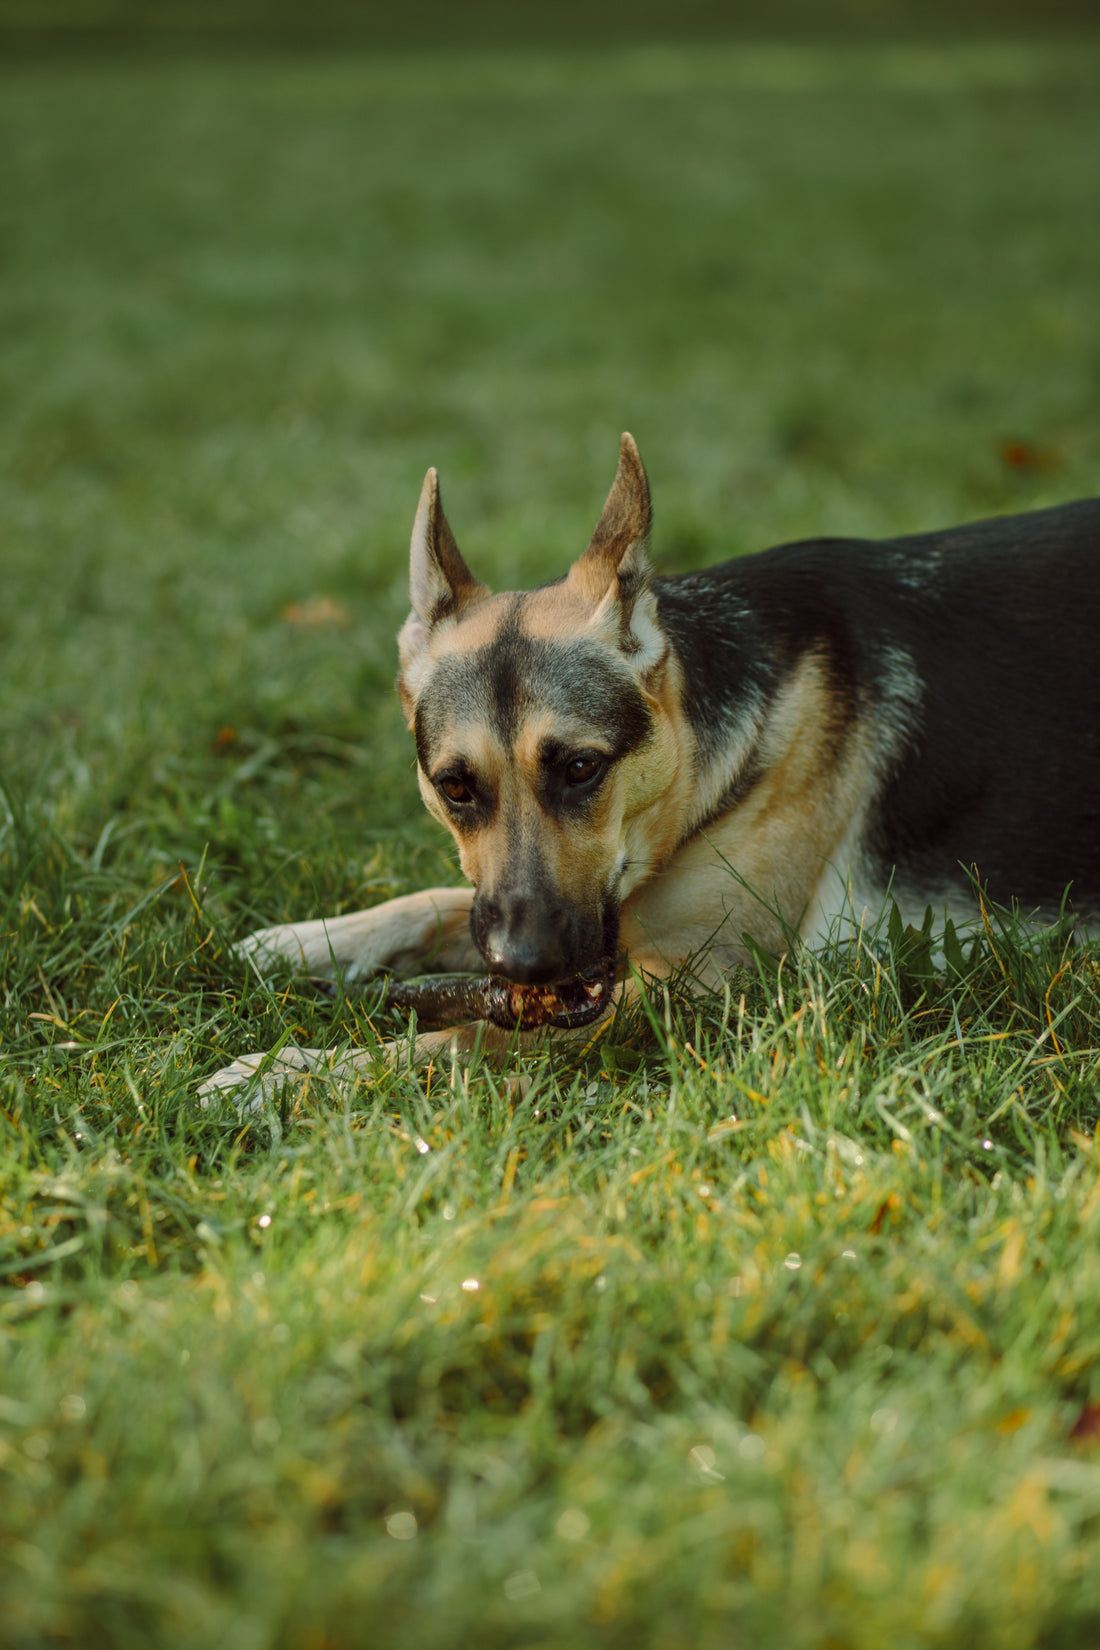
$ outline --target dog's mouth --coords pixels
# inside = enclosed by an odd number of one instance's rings
[[[595,971],[547,984],[520,985],[498,976],[490,976],[485,985],[485,1017],[503,1029],[533,1029],[544,1026],[566,1029],[581,1028],[599,1019],[610,1006],[615,980],[615,969],[613,960],[604,959]]]

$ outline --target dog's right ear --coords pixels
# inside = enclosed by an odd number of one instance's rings
[[[460,552],[443,510],[436,469],[430,468],[425,478],[413,527],[410,548],[410,591],[412,610],[398,637],[400,664],[398,689],[407,720],[411,726],[416,696],[430,639],[439,625],[457,619],[465,607],[490,595],[489,589],[471,574]]]
[[[456,616],[462,607],[489,594],[488,589],[473,577],[463,559],[443,510],[437,472],[434,468],[428,470],[422,490],[411,537],[410,556],[410,590],[413,612],[430,631],[445,618]]]

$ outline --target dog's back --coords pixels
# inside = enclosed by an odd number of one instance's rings
[[[967,883],[963,866],[975,866],[994,899],[1055,912],[1069,883],[1078,911],[1100,912],[1100,511],[1098,499],[953,529],[887,541],[819,540],[789,544],[681,578],[656,581],[661,621],[673,638],[686,673],[685,706],[704,743],[726,740],[748,702],[773,697],[781,683],[805,658],[816,655],[829,679],[828,713],[818,733],[824,748],[841,740],[856,720],[870,716],[878,731],[878,774],[860,845],[867,879],[919,901],[947,896]],[[753,777],[751,760],[731,804],[748,795]]]

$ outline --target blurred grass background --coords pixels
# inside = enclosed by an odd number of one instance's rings
[[[674,0],[597,0],[587,5],[578,0],[530,0],[509,6],[500,0],[468,0],[459,7],[440,0],[411,0],[399,7],[382,5],[373,0],[157,0],[4,0],[0,26],[33,41],[99,37],[111,40],[222,39],[301,41],[336,37],[365,46],[496,45],[506,41],[577,44],[647,39],[794,34],[801,38],[931,35],[935,37],[1012,32],[1029,37],[1067,29],[1078,31],[1096,25],[1095,9],[1085,0],[1050,0],[1041,8],[1019,0],[834,0],[826,9],[807,0]]]
[[[515,582],[562,566],[585,540],[607,485],[619,430],[632,427],[654,476],[662,563],[681,567],[804,533],[893,533],[1088,492],[1096,480],[1096,50],[986,42],[962,46],[632,45],[567,52],[168,52],[24,57],[4,71],[2,425],[6,680],[0,691],[3,765],[25,779],[45,748],[97,750],[95,796],[109,792],[115,768],[208,749],[219,728],[315,727],[351,739],[369,705],[376,760],[404,775],[408,754],[391,698],[392,634],[403,612],[408,524],[426,464],[437,464],[462,543],[490,581]],[[285,622],[283,610],[317,593],[339,597],[347,634]]]
[[[578,1067],[535,1058],[518,1074],[394,1073],[346,1094],[315,1087],[252,1123],[199,1110],[196,1083],[241,1048],[373,1037],[364,1007],[258,986],[228,948],[252,924],[353,907],[454,874],[449,850],[417,804],[411,748],[391,693],[412,511],[429,462],[474,570],[499,586],[552,577],[585,545],[629,427],[654,480],[659,562],[681,568],[806,533],[898,533],[1097,492],[1100,409],[1100,43],[1077,8],[883,7],[720,12],[712,8],[323,10],[8,4],[0,14],[0,1143],[0,1643],[168,1646],[773,1645],[788,1650],[1096,1643],[1098,1100],[1096,959],[1058,935],[1037,953],[991,929],[964,985],[937,972],[913,937],[620,1028]]]

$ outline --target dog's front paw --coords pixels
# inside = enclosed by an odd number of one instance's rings
[[[198,1092],[201,1106],[207,1107],[215,1097],[225,1094],[242,1113],[259,1113],[267,1103],[276,1100],[288,1084],[301,1083],[311,1075],[332,1078],[352,1078],[362,1064],[365,1056],[331,1050],[302,1049],[285,1047],[276,1053],[250,1053],[240,1057],[218,1071],[200,1085]]]

